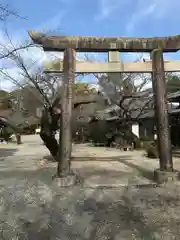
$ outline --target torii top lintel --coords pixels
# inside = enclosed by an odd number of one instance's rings
[[[150,52],[154,49],[160,49],[164,52],[177,52],[180,48],[180,35],[165,37],[143,38],[136,38],[114,37],[92,37],[74,36],[76,37],[70,36],[48,36],[42,33],[37,32],[33,31],[29,31],[29,34],[34,43],[42,45],[43,49],[46,51],[64,51],[65,49],[70,47],[75,49],[76,51],[85,52],[105,52],[109,51],[132,52]]]

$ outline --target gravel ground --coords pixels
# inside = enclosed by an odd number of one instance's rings
[[[69,188],[59,188],[52,180],[55,169],[52,165],[40,167],[37,163],[42,156],[47,153],[43,146],[38,146],[37,138],[32,139],[26,137],[27,140],[24,145],[18,147],[10,145],[0,147],[0,230],[0,240],[42,240],[64,240],[68,239],[83,240],[87,239],[91,240],[101,240],[146,239],[163,239],[167,240],[176,239],[180,239],[180,185],[176,183],[154,188],[148,185],[142,188],[136,188],[129,184],[125,187],[111,188],[90,188],[79,185]]]
[[[85,189],[78,186],[66,189],[60,189],[53,185],[49,186],[41,181],[28,179],[19,181],[6,188],[1,188],[0,223],[1,235],[0,239],[5,239],[9,240],[16,239],[42,240],[51,239],[53,240],[58,239],[75,239],[79,240],[84,239],[101,239],[163,239],[167,240],[174,239],[180,239],[180,216],[179,186],[164,186],[160,188],[136,189],[131,187],[115,189]]]

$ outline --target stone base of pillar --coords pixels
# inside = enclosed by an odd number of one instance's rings
[[[154,179],[157,183],[161,184],[162,183],[171,182],[175,181],[180,180],[180,174],[179,172],[175,170],[172,172],[162,171],[159,169],[155,169],[154,172]]]
[[[83,183],[83,179],[81,179],[79,175],[76,173],[72,171],[70,172],[64,176],[60,176],[60,177],[56,175],[52,177],[53,183],[59,187],[68,187],[75,186],[75,185]]]

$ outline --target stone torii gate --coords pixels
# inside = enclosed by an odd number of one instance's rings
[[[129,72],[141,72],[152,73],[153,88],[155,104],[155,113],[157,122],[159,155],[160,161],[160,168],[155,170],[155,178],[160,182],[168,180],[169,178],[173,179],[178,177],[178,173],[173,168],[168,116],[168,110],[165,77],[165,71],[172,72],[180,71],[180,61],[166,62],[164,64],[163,56],[163,52],[177,52],[180,48],[180,35],[172,37],[156,38],[128,38],[80,37],[54,36],[47,36],[33,31],[29,31],[29,35],[36,44],[42,45],[44,51],[64,51],[64,59],[63,64],[60,60],[45,70],[54,73],[64,72],[64,92],[62,102],[62,130],[60,138],[60,145],[61,147],[59,163],[58,162],[59,169],[58,174],[63,173],[68,173],[69,169],[68,163],[71,157],[71,141],[72,95],[72,85],[75,80],[75,72],[80,73],[110,73],[112,78],[114,73]],[[109,63],[102,63],[76,62],[75,57],[76,51],[83,52],[109,52]],[[135,63],[119,62],[117,58],[117,52],[149,52],[151,55],[152,62],[137,62]]]

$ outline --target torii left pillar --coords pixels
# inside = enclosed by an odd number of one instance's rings
[[[76,57],[75,59],[76,52],[73,48],[69,48],[64,51],[64,64],[63,62],[64,69],[64,73],[63,90],[61,108],[61,118],[59,142],[59,153],[57,159],[58,161],[57,176],[61,178],[65,177],[65,178],[69,176],[70,174],[70,164],[71,160],[72,144],[72,97],[73,99],[72,93],[72,89],[73,85],[75,82],[75,65]],[[63,184],[71,184],[66,182],[67,183],[63,182]]]

